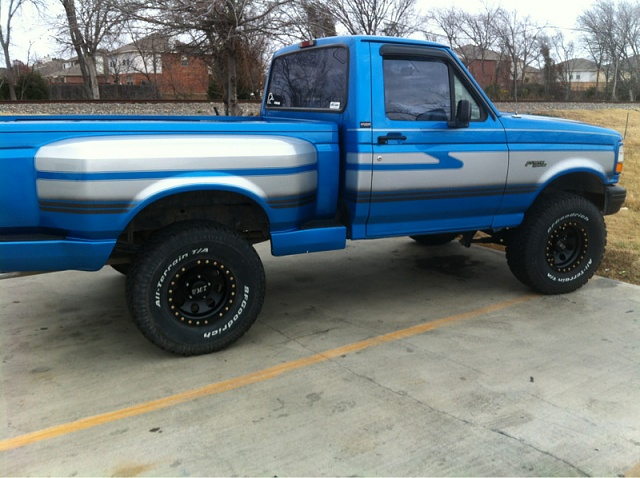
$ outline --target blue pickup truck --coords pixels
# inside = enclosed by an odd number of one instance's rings
[[[277,51],[270,66],[260,118],[124,116],[3,117],[0,122],[0,272],[97,270],[108,264],[127,275],[126,299],[135,323],[149,340],[163,349],[186,356],[212,352],[233,343],[247,331],[259,313],[265,292],[265,274],[253,244],[269,240],[275,256],[345,248],[347,240],[408,236],[423,245],[443,244],[458,237],[465,246],[479,240],[506,245],[506,260],[517,280],[544,294],[568,293],[586,284],[602,260],[607,236],[603,216],[619,211],[627,192],[616,184],[623,167],[623,140],[617,132],[576,122],[498,112],[451,50],[435,43],[393,38],[352,36],[309,41]]]

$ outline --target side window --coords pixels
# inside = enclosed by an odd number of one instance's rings
[[[385,103],[386,116],[392,120],[425,121],[448,121],[451,117],[451,97],[448,66],[443,61],[427,59],[414,59],[384,58],[383,63]]]
[[[483,120],[482,109],[460,79],[455,75],[452,83],[450,78],[451,70],[445,61],[439,59],[423,58],[404,59],[400,58],[388,57],[383,59],[385,106],[386,116],[392,120],[417,121],[450,121],[452,117],[452,109],[463,99],[468,100],[472,107],[472,121]],[[450,91],[453,83],[454,92]]]

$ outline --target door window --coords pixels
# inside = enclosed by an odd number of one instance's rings
[[[482,120],[482,113],[478,104],[458,77],[454,75],[453,88],[453,96],[450,78],[451,70],[446,62],[440,59],[418,58],[402,58],[388,57],[383,60],[385,105],[386,117],[391,120],[414,121],[451,121],[453,116],[452,110],[459,100],[463,99],[470,100],[472,107],[472,120]]]

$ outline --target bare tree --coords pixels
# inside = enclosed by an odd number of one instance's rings
[[[450,7],[448,8],[441,8],[435,9],[426,15],[426,19],[431,28],[430,32],[422,31],[427,38],[444,36],[449,47],[454,48],[460,48],[467,39],[461,39],[462,32],[460,26],[460,19],[466,14],[457,7]]]
[[[15,16],[25,4],[29,2],[39,7],[39,2],[35,2],[31,0],[2,0],[0,3],[0,46],[2,47],[7,73],[7,79],[11,101],[17,100],[15,85],[15,77],[12,60],[10,54],[12,23]]]
[[[348,34],[355,35],[361,34],[368,35],[407,36],[418,31],[420,24],[420,19],[416,9],[416,0],[327,0],[325,4],[333,17],[345,28]]]
[[[289,17],[287,22],[290,26],[285,29],[279,37],[286,43],[290,43],[291,41],[312,39],[333,36],[337,35],[336,22],[331,10],[325,3],[318,0],[304,0],[300,2],[294,2],[286,9],[284,14]]]
[[[486,80],[485,63],[491,50],[497,44],[497,38],[495,26],[501,12],[499,8],[485,7],[484,11],[477,14],[470,14],[466,13],[462,15],[462,21],[459,27],[467,39],[476,47],[477,53],[475,60],[480,60],[481,78],[477,78],[482,86],[486,85]]]
[[[496,25],[499,45],[503,53],[507,57],[511,64],[512,93],[515,100],[518,100],[518,85],[524,84],[527,69],[532,63],[538,55],[538,37],[542,32],[544,28],[536,23],[530,16],[520,19],[515,11],[510,13],[505,10],[500,10],[500,14]]]
[[[84,82],[85,94],[88,99],[100,99],[98,79],[98,64],[99,50],[103,43],[119,35],[124,21],[122,12],[109,0],[60,0],[65,12],[65,28],[70,39],[70,45],[76,52],[80,69]],[[63,38],[59,35],[59,42],[69,44]],[[106,64],[100,66],[106,69]]]
[[[565,38],[563,32],[557,32],[551,40],[553,44],[556,55],[561,64],[561,71],[559,72],[565,90],[564,94],[566,102],[571,99],[572,83],[574,79],[576,61],[576,48],[574,42]]]
[[[610,63],[607,72],[607,79],[611,86],[611,99],[617,100],[618,81],[624,48],[624,39],[619,28],[616,7],[612,0],[599,0],[591,8],[578,17],[577,22],[578,27],[584,32],[583,42],[597,64]]]
[[[558,71],[558,67],[552,55],[553,41],[548,35],[541,35],[538,42],[540,55],[539,56],[539,67],[542,73],[542,78],[545,96],[550,97],[559,78]]]
[[[226,114],[236,115],[238,111],[238,71],[239,53],[258,36],[277,31],[281,26],[280,10],[291,0],[124,0],[122,6],[130,18],[149,23],[171,35],[189,35],[193,48],[198,48],[203,57],[211,58],[214,75],[221,79],[224,86]]]
[[[596,95],[600,89],[600,82],[601,72],[603,72],[603,66],[607,59],[605,45],[592,38],[584,37],[580,40],[585,51],[596,65],[596,84],[595,88],[596,90]],[[605,70],[606,79],[608,75]]]
[[[110,52],[109,59],[109,72],[114,84],[118,85],[122,84],[124,75],[135,73],[144,76],[155,98],[160,98],[160,91],[158,85],[158,76],[163,73],[162,54],[167,51],[170,42],[166,36],[160,33],[151,33],[134,25],[130,22],[126,22],[124,29],[127,37],[134,39],[131,43],[122,46]]]
[[[624,70],[625,74],[620,77],[627,90],[629,101],[635,101],[640,83],[640,6],[638,3],[620,2],[617,7],[618,27],[620,36],[624,46],[621,50]]]

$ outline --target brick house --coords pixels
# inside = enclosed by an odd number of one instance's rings
[[[38,62],[34,65],[34,69],[40,73],[50,84],[61,84],[82,85],[83,81],[77,56],[69,59],[51,59],[47,58]],[[105,68],[104,66],[107,61],[104,52],[96,58],[96,68],[98,75],[98,84],[104,84],[108,83],[108,77],[105,73]]]
[[[102,85],[147,86],[153,97],[161,99],[206,99],[211,75],[209,67],[203,59],[193,53],[188,45],[170,39],[161,35],[152,35],[123,46],[113,51],[101,53],[97,61],[98,83]],[[55,59],[38,63],[35,67],[50,84],[83,85],[83,80],[78,63],[77,57],[66,60]]]
[[[211,74],[208,64],[200,57],[194,54],[189,46],[161,35],[152,35],[123,46],[109,54],[109,70],[112,84],[127,85],[153,85],[161,99],[206,99]]]
[[[484,50],[474,45],[466,45],[455,50],[456,53],[481,87],[486,90],[487,87],[494,85],[502,89],[508,89],[510,84],[510,62],[503,58],[497,52],[490,50]]]

